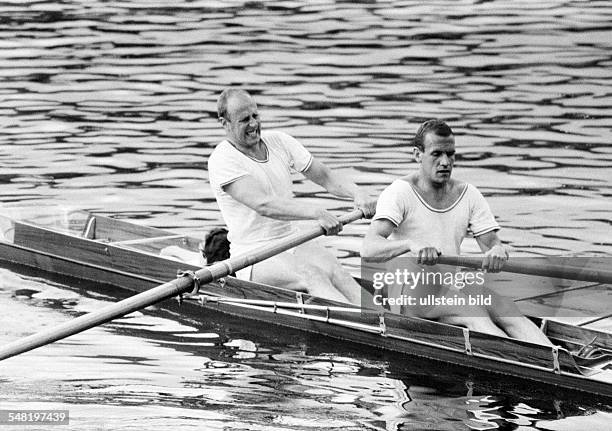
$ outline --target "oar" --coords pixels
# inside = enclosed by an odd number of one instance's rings
[[[34,334],[13,342],[0,349],[0,360],[8,358],[54,342],[159,302],[191,290],[194,284],[194,278],[186,276],[171,281],[91,313],[79,317],[50,329]],[[196,271],[194,275],[201,285],[208,283],[273,256],[324,234],[323,227],[317,226],[274,243],[259,248],[249,253],[222,261]],[[339,218],[341,224],[347,224],[363,217],[362,210],[356,210]]]
[[[600,269],[576,267],[535,261],[526,261],[522,260],[518,262],[511,259],[504,264],[502,270],[508,272],[574,280],[586,281],[600,283],[612,283],[612,271]],[[438,257],[438,262],[443,264],[481,269],[483,258],[482,256],[446,256],[442,255]]]
[[[612,313],[608,313],[608,314],[594,318],[591,318],[587,320],[577,324],[577,326],[583,326],[591,324],[608,318],[612,317]]]
[[[515,299],[514,298],[514,302],[529,301],[536,299],[538,299],[555,296],[564,294],[569,292],[586,289],[600,285],[600,283],[591,283],[589,284],[557,290],[553,292],[549,292],[536,295],[532,295]]]

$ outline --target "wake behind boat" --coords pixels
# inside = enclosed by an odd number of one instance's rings
[[[552,348],[513,339],[478,333],[461,327],[390,313],[381,313],[280,288],[241,280],[229,276],[202,286],[191,294],[182,296],[184,313],[198,319],[206,319],[206,309],[340,339],[367,346],[508,375],[612,398],[612,334],[546,319],[533,318],[557,347]],[[197,271],[200,266],[183,262],[185,256],[197,256],[200,239],[81,211],[57,212],[34,208],[27,210],[21,209],[10,216],[0,216],[0,260],[30,267],[47,272],[97,282],[101,287],[114,286],[133,292],[144,292],[176,276],[177,271]]]

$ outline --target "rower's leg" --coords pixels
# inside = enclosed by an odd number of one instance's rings
[[[549,346],[553,345],[547,337],[533,322],[523,315],[518,307],[511,298],[504,296],[498,294],[489,288],[483,286],[476,289],[472,287],[468,289],[471,293],[475,293],[486,296],[490,295],[492,299],[491,305],[486,307],[487,311],[493,322],[504,330],[510,337],[530,342]]]
[[[338,263],[338,265],[333,272],[332,282],[337,290],[347,297],[350,303],[366,308],[379,310],[380,311],[386,311],[381,305],[377,305],[372,294],[368,290],[364,288]]]
[[[362,298],[363,290],[353,277],[344,269],[338,263],[333,270],[331,281],[335,288],[348,298],[349,302],[356,305],[361,305],[362,301],[367,298]]]
[[[502,329],[493,322],[486,308],[478,305],[470,305],[466,293],[462,290],[438,286],[437,290],[431,287],[425,288],[425,293],[433,294],[438,298],[444,297],[455,302],[431,306],[417,307],[414,310],[416,316],[428,319],[436,320],[443,323],[466,327],[470,330],[502,337],[508,336]],[[419,293],[418,287],[414,292]],[[453,303],[458,305],[448,305]]]
[[[551,342],[547,337],[534,323],[524,316],[520,316],[516,317],[500,317],[496,318],[496,322],[501,326],[510,337],[542,345],[553,346]]]
[[[307,259],[312,266],[318,270],[321,275],[325,276],[334,289],[347,298],[350,303],[357,305],[362,305],[362,288],[355,280],[341,265],[335,256],[322,246],[316,242],[310,242],[297,247],[296,250],[296,257],[300,258]]]
[[[257,282],[281,287],[292,290],[304,292],[313,295],[342,302],[347,302],[347,298],[335,289],[330,282],[328,277],[323,274],[315,267],[307,263],[304,259],[297,255],[297,250],[294,254],[290,252],[285,252],[272,257],[254,265],[251,274],[251,280]]]

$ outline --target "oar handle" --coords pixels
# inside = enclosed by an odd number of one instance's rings
[[[607,270],[556,264],[547,262],[529,261],[522,260],[519,262],[510,259],[503,266],[502,271],[516,273],[574,280],[586,281],[600,283],[612,283],[612,271]],[[438,259],[439,263],[443,264],[474,268],[478,269],[482,267],[484,256],[449,256],[441,255]]]
[[[343,215],[338,218],[340,222],[344,225],[351,223],[351,222],[359,220],[364,217],[364,212],[360,209],[356,209],[351,212]]]
[[[180,294],[193,289],[193,280],[189,277],[181,277],[93,312],[84,315],[54,327],[12,342],[0,349],[0,360],[20,354],[75,334]],[[201,284],[205,284],[266,259],[324,234],[324,230],[320,225],[242,255],[222,261],[196,271],[195,276]],[[340,223],[347,224],[363,217],[363,211],[355,210],[339,218]]]

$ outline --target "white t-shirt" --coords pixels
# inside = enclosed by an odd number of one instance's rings
[[[447,208],[443,209],[435,209],[426,203],[409,182],[400,179],[395,181],[384,190],[378,199],[376,213],[373,219],[389,219],[396,227],[388,239],[410,239],[420,246],[433,246],[439,249],[444,255],[459,255],[461,243],[468,233],[478,236],[500,228],[482,194],[472,184],[466,184],[462,192],[456,201]]]
[[[225,140],[218,144],[208,160],[209,180],[223,218],[228,228],[228,238],[231,243],[231,255],[245,253],[271,240],[285,237],[298,231],[290,221],[278,220],[260,215],[256,211],[237,201],[224,191],[223,187],[241,178],[249,176],[249,180],[259,183],[270,195],[287,198],[293,197],[291,174],[305,171],[310,167],[313,158],[309,151],[295,139],[287,134],[279,131],[262,131],[261,137],[267,149],[267,160],[260,161],[247,156],[235,148],[229,141]]]

